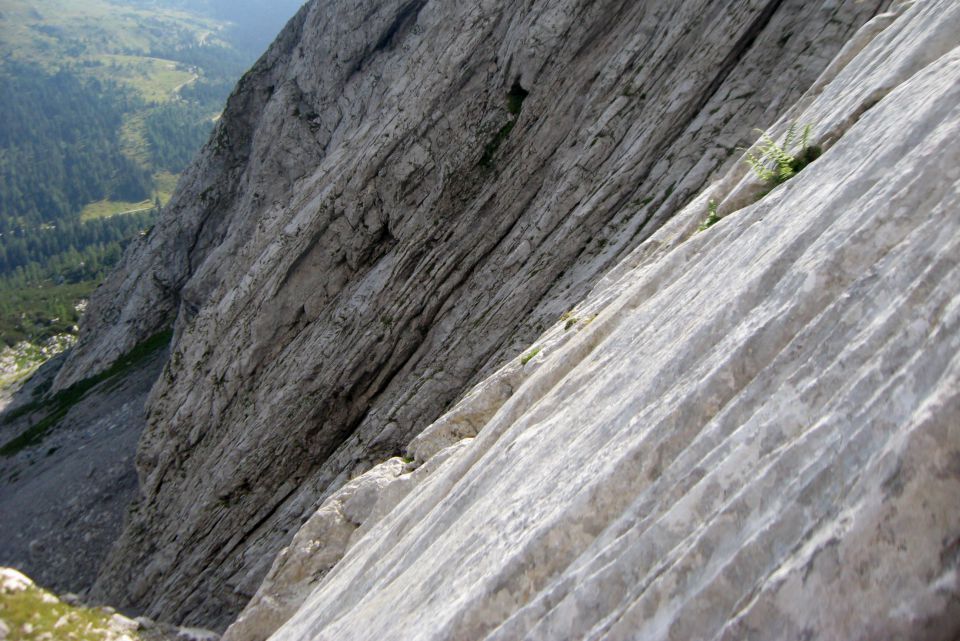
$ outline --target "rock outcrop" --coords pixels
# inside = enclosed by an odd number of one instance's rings
[[[288,547],[281,551],[254,597],[238,620],[231,625],[221,641],[237,641],[241,639],[265,639],[292,616],[307,598],[312,590],[343,556],[351,541],[364,531],[363,524],[369,522],[377,504],[399,480],[406,467],[401,459],[393,458],[367,472],[349,483],[329,497],[299,530]]]
[[[92,300],[79,344],[56,380],[59,389],[96,371],[141,340],[176,322],[170,361],[151,395],[148,427],[139,449],[140,507],[101,573],[94,592],[104,600],[177,621],[224,627],[255,592],[277,552],[326,497],[353,477],[395,454],[474,385],[517,354],[589,291],[598,279],[737,158],[735,151],[797,100],[857,29],[890,3],[882,1],[808,3],[802,0],[642,2],[565,0],[454,2],[419,0],[327,0],[306,5],[234,92],[212,138],[184,179],[161,221]]]
[[[312,582],[311,594],[294,617],[271,637],[274,641],[409,639],[413,640],[616,639],[915,639],[953,641],[960,632],[960,146],[960,4],[951,0],[905,3],[870,23],[774,130],[781,135],[790,122],[815,123],[814,140],[826,153],[792,179],[765,194],[747,168],[738,164],[606,275],[584,302],[412,441],[410,465],[392,460],[351,485],[375,488],[378,499],[335,563],[327,555]],[[272,578],[227,636],[232,641],[261,638],[248,634],[263,602],[283,592],[282,555]],[[313,516],[288,552],[309,563],[303,544],[330,504]],[[712,198],[725,215],[718,224],[698,232]]]

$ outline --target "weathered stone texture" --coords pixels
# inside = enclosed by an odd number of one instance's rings
[[[376,515],[290,621],[271,637],[274,641],[411,639],[416,640],[827,639],[832,640],[957,639],[960,630],[960,146],[960,4],[947,0],[908,3],[867,28],[869,35],[787,117],[815,124],[827,153],[797,176],[746,208],[731,208],[755,179],[739,165],[641,245],[573,310],[574,323],[560,322],[534,342],[530,360],[517,358],[489,378],[412,443],[416,460],[446,459],[417,481],[393,509]],[[729,215],[707,231],[694,233],[713,197]]]
[[[80,344],[57,379],[60,388],[100,368],[174,319],[176,331],[170,362],[150,397],[148,426],[138,456],[142,496],[139,509],[100,575],[94,593],[117,605],[145,610],[150,616],[223,627],[254,593],[277,551],[324,499],[350,479],[396,453],[478,382],[520,351],[588,292],[598,279],[736,159],[735,149],[793,104],[859,27],[889,2],[564,0],[531,1],[325,0],[307,4],[235,91],[210,142],[185,178],[162,220],[95,296]]]

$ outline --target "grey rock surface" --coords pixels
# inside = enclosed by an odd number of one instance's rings
[[[223,635],[222,641],[251,641],[255,639],[265,639],[290,618],[302,604],[316,585],[342,557],[359,528],[368,521],[382,495],[388,492],[389,487],[399,482],[406,465],[400,458],[392,458],[350,482],[330,496],[299,530],[289,545],[280,552],[256,594],[240,616]]]
[[[904,5],[868,26],[853,55],[844,56],[774,129],[780,135],[791,121],[816,123],[825,154],[791,180],[762,196],[750,171],[737,165],[611,271],[565,320],[539,337],[528,351],[488,378],[410,445],[418,462],[445,459],[351,544],[290,621],[270,637],[273,641],[376,640],[398,636],[412,640],[844,640],[954,640],[960,635],[960,145],[960,2],[931,0]],[[728,215],[708,230],[696,232],[712,197]],[[755,202],[734,208],[750,192]]]
[[[880,0],[858,2],[543,0],[529,1],[327,0],[307,4],[237,88],[208,145],[185,177],[162,219],[92,299],[79,344],[57,378],[57,389],[88,376],[175,318],[176,332],[170,361],[150,397],[148,425],[138,455],[142,506],[105,564],[93,591],[99,598],[162,619],[223,628],[254,594],[280,548],[330,494],[350,479],[393,455],[480,381],[516,355],[589,291],[598,279],[737,159],[736,146],[754,141],[753,128],[767,126],[800,97],[859,27],[890,3]]]
[[[84,592],[91,587],[101,564],[120,533],[131,502],[137,498],[137,477],[134,461],[138,441],[145,424],[145,403],[149,392],[163,366],[166,354],[158,353],[120,377],[107,380],[90,390],[38,444],[26,448],[9,457],[0,456],[0,566],[14,567],[30,575],[42,585],[58,592]],[[30,401],[37,386],[53,377],[57,363],[49,363],[22,389],[11,410]],[[6,443],[35,423],[29,416],[8,423],[0,421],[0,444]]]

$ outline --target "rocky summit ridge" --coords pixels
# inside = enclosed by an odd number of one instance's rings
[[[960,547],[960,361],[958,252],[960,189],[960,4],[950,0],[903,2],[536,1],[520,2],[360,1],[309,2],[237,87],[211,140],[184,179],[159,225],[132,250],[92,302],[83,336],[56,380],[60,389],[103,368],[133,346],[174,323],[169,360],[147,403],[148,420],[137,457],[141,495],[94,588],[95,596],[178,623],[226,627],[228,639],[382,639],[401,631],[409,639],[543,639],[956,638]],[[823,155],[781,186],[763,185],[741,159],[761,126],[779,140],[790,124],[811,125],[810,145]],[[721,221],[698,232],[708,214]]]

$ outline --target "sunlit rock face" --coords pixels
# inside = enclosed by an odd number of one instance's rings
[[[270,595],[290,606],[313,583],[298,612],[270,637],[275,641],[413,639],[421,640],[834,639],[957,639],[960,626],[960,146],[960,4],[933,0],[901,7],[869,24],[775,130],[779,138],[792,122],[816,124],[812,142],[826,151],[818,160],[767,194],[746,166],[735,167],[625,259],[562,321],[486,380],[410,444],[413,471],[388,462],[353,483],[373,487],[390,469],[401,474],[378,486],[379,499],[332,568],[318,573],[293,599],[269,582],[227,636],[240,641]],[[301,552],[311,524],[325,519],[322,507],[295,538],[302,564],[320,557]],[[697,231],[712,198],[725,217],[709,229]]]
[[[862,25],[889,6],[886,0],[816,3],[794,0],[755,3],[688,0],[677,2],[599,0],[471,1],[325,0],[308,3],[236,89],[209,143],[185,177],[159,225],[133,249],[92,302],[80,343],[57,378],[57,389],[96,372],[134,345],[173,323],[176,331],[166,369],[151,393],[148,424],[139,450],[140,498],[93,591],[103,600],[172,621],[224,628],[255,593],[278,552],[324,501],[351,479],[396,454],[476,385],[522,353],[615,267],[740,158],[737,149],[791,108]],[[666,337],[683,323],[657,316],[648,329]],[[449,434],[475,433],[486,424],[482,411]],[[688,272],[696,265],[725,280],[721,266],[691,256]],[[517,391],[506,380],[484,398],[507,398]],[[588,410],[599,421],[608,410],[600,404]]]

